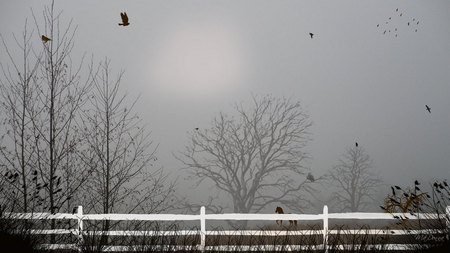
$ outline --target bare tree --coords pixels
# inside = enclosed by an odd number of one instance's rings
[[[28,32],[27,20],[20,40],[14,37],[17,47],[20,48],[21,56],[16,59],[12,54],[2,35],[2,40],[3,46],[9,59],[9,65],[4,65],[0,63],[3,75],[0,79],[0,88],[2,101],[1,105],[2,113],[2,124],[4,131],[0,138],[1,143],[0,150],[0,154],[1,174],[5,188],[1,193],[6,193],[2,198],[16,196],[21,201],[15,201],[17,210],[24,212],[30,211],[29,205],[32,205],[31,211],[36,202],[33,196],[38,190],[37,185],[36,171],[32,172],[32,158],[35,153],[35,149],[32,139],[32,125],[30,115],[34,109],[32,104],[35,97],[34,87],[40,56],[34,57],[31,40],[33,37],[33,32]]]
[[[297,211],[307,206],[308,200],[304,193],[313,193],[311,181],[306,179],[307,168],[302,165],[307,156],[304,149],[309,139],[308,129],[311,125],[309,117],[303,110],[299,102],[292,102],[286,98],[279,99],[269,96],[260,98],[253,95],[252,100],[252,107],[248,108],[241,104],[235,106],[237,114],[234,118],[221,113],[218,117],[214,118],[210,129],[197,129],[192,134],[190,142],[183,153],[177,157],[196,181],[197,186],[206,180],[211,181],[219,192],[226,194],[232,200],[232,210],[239,213],[258,212],[267,207],[274,207],[276,203]],[[213,201],[213,197],[206,207],[213,211],[220,211],[225,207]]]
[[[84,118],[84,127],[86,131],[86,138],[88,145],[86,160],[91,161],[90,154],[94,157],[92,164],[93,173],[86,186],[90,188],[87,197],[90,201],[90,207],[97,212],[109,213],[114,212],[159,212],[169,208],[173,199],[174,183],[168,181],[166,176],[161,169],[151,170],[152,163],[157,159],[155,155],[157,145],[154,145],[150,138],[150,133],[146,132],[139,117],[135,114],[133,109],[136,101],[127,104],[127,95],[121,95],[120,87],[123,71],[118,74],[117,78],[110,78],[110,61],[106,59],[99,66],[99,70],[94,78],[94,88],[89,99],[91,109],[86,111]]]
[[[329,183],[337,187],[337,190],[333,191],[332,198],[338,207],[342,210],[355,212],[360,211],[373,201],[376,193],[376,189],[381,185],[382,181],[378,174],[373,171],[373,162],[362,146],[360,145],[348,148],[339,161],[337,165],[332,168],[329,173]]]
[[[81,144],[81,132],[77,125],[80,118],[81,108],[85,100],[91,84],[89,77],[82,83],[81,78],[81,69],[84,64],[82,58],[79,64],[74,65],[71,56],[74,45],[74,38],[76,30],[72,25],[72,20],[65,27],[61,21],[61,13],[55,13],[54,1],[50,6],[46,6],[43,12],[43,25],[39,25],[38,18],[32,13],[38,33],[48,39],[40,41],[42,48],[42,58],[39,64],[39,77],[36,87],[36,94],[37,98],[33,107],[37,108],[30,117],[32,119],[33,139],[35,147],[34,165],[43,184],[45,192],[41,197],[44,204],[44,208],[53,212],[59,211],[63,205],[71,200],[73,192],[80,188],[82,184],[89,175],[89,168],[80,166],[82,163],[76,161],[81,160],[77,151]],[[65,183],[70,185],[70,190],[63,187],[65,178],[71,180]],[[91,65],[88,70],[93,70]],[[89,73],[85,76],[90,77]]]

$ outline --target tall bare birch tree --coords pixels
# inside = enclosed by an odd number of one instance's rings
[[[150,138],[150,133],[146,131],[140,119],[134,111],[136,100],[131,103],[127,99],[127,94],[121,95],[121,83],[123,72],[119,73],[116,78],[111,77],[110,61],[106,58],[99,66],[99,70],[94,78],[94,87],[89,98],[91,109],[87,110],[84,116],[84,127],[87,131],[85,136],[88,144],[88,155],[92,153],[94,164],[93,173],[87,185],[90,189],[86,198],[90,200],[88,207],[97,213],[126,212],[138,212],[153,213],[162,211],[170,206],[173,199],[174,183],[169,182],[161,169],[153,169],[153,162],[157,160],[155,154],[157,147]]]
[[[74,38],[76,30],[72,24],[72,19],[66,26],[61,20],[61,13],[55,13],[54,1],[50,6],[44,8],[42,20],[38,19],[33,12],[33,17],[37,28],[38,34],[51,40],[41,40],[42,52],[42,57],[39,63],[39,78],[36,87],[36,93],[37,99],[34,105],[39,109],[31,116],[33,127],[33,135],[35,147],[35,167],[38,171],[39,178],[44,184],[45,193],[43,197],[44,207],[52,212],[56,212],[69,202],[74,191],[79,188],[89,175],[89,167],[83,167],[77,151],[82,144],[81,131],[76,124],[80,119],[81,108],[84,102],[91,83],[89,78],[91,74],[87,73],[83,82],[81,78],[81,69],[84,64],[83,58],[78,64],[74,64],[71,56],[74,45]],[[63,187],[64,183],[70,188]],[[64,182],[66,178],[71,181]],[[92,70],[92,66],[87,69]]]
[[[0,156],[1,172],[3,189],[1,198],[18,198],[14,201],[16,211],[27,212],[33,210],[37,202],[34,196],[39,190],[39,186],[36,179],[36,173],[32,167],[35,148],[33,141],[31,116],[35,109],[32,103],[36,97],[35,85],[40,56],[33,53],[31,40],[35,39],[35,35],[28,30],[27,21],[25,21],[24,30],[20,39],[13,36],[16,43],[16,47],[20,49],[20,56],[16,58],[2,36],[2,43],[9,61],[7,65],[0,63],[2,74],[0,81],[1,104],[3,133],[0,137]]]
[[[236,115],[231,116],[221,113],[213,119],[211,129],[198,129],[192,133],[191,140],[183,153],[177,156],[199,186],[206,179],[213,183],[216,189],[228,196],[232,205],[232,210],[239,213],[258,212],[267,207],[275,209],[276,204],[288,207],[292,210],[298,210],[307,206],[308,198],[304,195],[313,192],[311,181],[305,179],[308,171],[303,164],[306,157],[305,146],[310,138],[308,130],[311,125],[309,117],[302,108],[299,102],[293,102],[286,98],[279,99],[269,96],[261,98],[254,96],[251,102],[251,107],[244,107],[242,103],[235,106]],[[220,203],[210,202],[207,207],[213,211],[221,211],[223,207]],[[222,199],[222,203],[229,201]]]

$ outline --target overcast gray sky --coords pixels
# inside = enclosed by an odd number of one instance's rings
[[[358,141],[373,158],[375,166],[388,184],[405,184],[416,177],[426,181],[436,178],[450,178],[450,0],[419,1],[361,1],[357,0],[337,1],[194,1],[190,0],[178,1],[69,1],[56,1],[56,10],[63,10],[63,20],[73,19],[78,26],[74,55],[93,54],[97,61],[109,56],[115,71],[126,70],[122,84],[132,96],[141,96],[137,108],[159,145],[159,163],[175,175],[182,164],[173,159],[171,152],[180,152],[187,143],[187,132],[196,127],[208,129],[211,118],[220,111],[230,112],[233,103],[249,99],[252,94],[284,96],[301,101],[314,123],[311,129],[313,141],[306,147],[312,158],[308,164],[315,174],[322,174],[333,165],[344,151]],[[0,5],[0,33],[7,39],[12,33],[21,34],[26,17],[32,21],[30,7],[39,15],[47,1],[1,0]],[[122,11],[127,11],[131,25],[127,27],[118,27]],[[425,109],[425,103],[431,107],[431,115]],[[0,54],[2,63],[5,59],[3,49]],[[309,35],[310,31],[315,34],[312,40]]]

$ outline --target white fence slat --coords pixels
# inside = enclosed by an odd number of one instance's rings
[[[74,234],[80,237],[78,244],[42,244],[38,248],[47,249],[79,249],[83,242],[83,235],[89,234],[115,236],[165,236],[188,235],[200,235],[200,244],[196,246],[160,245],[105,246],[104,251],[120,251],[132,249],[146,251],[150,249],[179,250],[191,250],[196,249],[202,251],[208,250],[227,251],[247,251],[278,250],[295,251],[308,249],[313,250],[323,250],[328,251],[328,235],[335,234],[357,234],[386,235],[392,236],[409,234],[413,235],[434,234],[443,233],[437,229],[410,230],[394,229],[361,229],[329,230],[329,219],[396,220],[395,216],[411,219],[445,219],[449,228],[450,206],[446,206],[446,214],[422,213],[413,214],[405,213],[364,213],[360,212],[350,213],[328,213],[328,208],[325,204],[322,214],[239,214],[235,213],[223,214],[205,214],[205,207],[201,207],[199,215],[168,214],[83,214],[83,206],[78,206],[76,214],[62,213],[55,214],[43,213],[4,213],[5,216],[14,219],[42,220],[47,219],[69,219],[77,220],[78,225],[76,229],[55,229],[31,230],[31,234]],[[200,230],[160,231],[83,231],[83,220],[119,220],[128,221],[132,220],[149,221],[200,221]],[[324,228],[315,230],[276,230],[210,231],[206,231],[206,220],[322,220]],[[262,245],[240,246],[226,245],[206,246],[206,235],[239,235],[278,236],[303,235],[318,235],[323,234],[323,244],[317,245]],[[408,250],[421,245],[407,244],[383,244],[378,245],[332,245],[342,250],[369,246],[376,249],[399,250]]]

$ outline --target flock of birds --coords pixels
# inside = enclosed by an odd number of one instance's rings
[[[416,32],[418,31],[417,26],[419,25],[419,21],[415,18],[408,18],[404,17],[403,12],[402,12],[398,10],[400,9],[396,8],[394,17],[398,19],[404,18],[407,22],[407,26],[414,30]],[[398,31],[399,31],[397,26],[392,27],[392,30],[389,24],[394,21],[393,20],[391,15],[385,23],[386,26],[381,26],[383,25],[377,24],[377,28],[381,28],[384,30],[383,33],[384,35],[390,33],[395,34],[395,37],[398,37]],[[122,12],[120,13],[121,21],[123,21],[117,25],[121,26],[126,26],[130,25],[129,20],[129,19],[126,12]],[[315,179],[311,172],[308,172],[306,179],[314,183]],[[46,43],[52,40],[43,34],[41,38],[44,43]],[[430,112],[431,114],[431,108],[427,105],[425,105],[426,111]],[[309,35],[312,40],[315,34],[310,32]],[[358,142],[355,142],[355,146],[358,147]],[[195,129],[197,132],[199,129],[197,126]]]
[[[401,28],[402,29],[408,29],[417,33],[419,24],[420,23],[418,19],[414,17],[408,17],[398,8],[396,8],[395,13],[387,18],[385,21],[380,24],[377,24],[377,28],[379,28],[380,29],[382,34],[385,35],[391,35],[397,37],[398,37]]]

